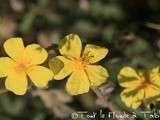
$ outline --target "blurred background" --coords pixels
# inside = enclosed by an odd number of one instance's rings
[[[1,0],[0,7],[0,56],[5,56],[3,48],[3,44],[5,40],[13,36],[22,37],[24,40],[26,45],[32,43],[38,43],[49,51],[50,57],[55,55],[57,51],[57,45],[64,36],[70,33],[76,33],[81,37],[83,44],[92,43],[109,48],[109,53],[105,59],[100,62],[103,66],[107,68],[110,74],[109,80],[113,85],[112,94],[107,94],[117,109],[124,110],[128,112],[133,112],[133,110],[126,107],[120,99],[119,95],[122,88],[119,87],[117,83],[117,75],[120,69],[125,65],[129,65],[135,68],[150,68],[160,64],[160,0]],[[62,81],[51,81],[47,90],[39,90],[33,86],[25,96],[17,96],[10,92],[4,92],[1,88],[0,103],[0,120],[70,120],[70,113],[77,111],[90,111],[88,112],[98,111],[102,109],[106,112],[110,111],[102,105],[96,105],[96,95],[92,92],[77,96],[70,96],[66,93],[65,88],[66,79]],[[105,92],[105,85],[102,85],[103,88]],[[4,79],[1,84],[3,89],[3,86]],[[141,108],[136,110],[137,114]],[[142,115],[138,116],[143,120]]]

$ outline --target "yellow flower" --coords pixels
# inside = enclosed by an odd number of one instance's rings
[[[125,67],[123,68],[122,68],[118,76],[118,78],[120,86],[124,87],[125,89],[122,91],[121,96],[122,101],[126,104],[126,106],[130,107],[134,109],[138,108],[142,103],[146,103],[146,101],[152,98],[152,100],[156,100],[154,98],[158,97],[160,94],[160,78],[159,69],[158,67],[151,69],[153,70],[148,70],[136,72],[135,70],[130,67]]]
[[[1,57],[0,60],[0,77],[7,77],[5,82],[5,86],[7,90],[11,91],[18,95],[22,95],[26,93],[27,87],[28,86],[27,79],[27,74],[32,81],[37,87],[44,87],[47,85],[48,81],[52,79],[53,75],[53,72],[47,68],[38,65],[44,62],[47,58],[48,55],[46,51],[37,44],[33,44],[29,45],[25,48],[23,42],[24,41],[20,38],[11,38],[7,40],[6,40],[4,44],[4,48],[9,57]]]
[[[102,59],[107,55],[108,51],[108,49],[90,44],[87,44],[84,49],[83,54],[81,54],[82,48],[82,44],[80,39],[78,35],[74,34],[69,34],[63,39],[60,45],[59,52],[60,52],[62,56],[58,56],[51,59],[49,63],[50,68],[52,69],[54,74],[55,74],[54,78],[57,80],[63,79],[69,75],[70,75],[66,84],[66,88],[69,94],[74,95],[85,93],[89,91],[90,86],[98,86],[105,82],[108,76],[109,76],[107,70],[101,66],[99,65],[94,65],[94,64]]]

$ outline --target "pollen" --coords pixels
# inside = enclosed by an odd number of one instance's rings
[[[84,70],[87,64],[86,65],[85,61],[82,60],[84,59],[78,58],[80,59],[75,59],[73,60],[74,64],[74,69],[77,70]]]
[[[151,85],[149,76],[149,72],[147,72],[149,71],[145,72],[141,73],[143,72],[139,73],[139,75],[141,79],[141,88],[146,88],[150,86]]]
[[[146,81],[142,81],[141,84],[141,88],[145,88],[144,89],[149,87],[150,85],[150,83]]]
[[[30,62],[27,60],[21,60],[17,62],[15,66],[15,72],[20,73],[26,72],[30,65]]]

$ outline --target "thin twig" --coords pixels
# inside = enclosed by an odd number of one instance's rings
[[[100,88],[94,87],[91,88],[94,93],[96,94],[99,99],[103,100],[104,106],[108,107],[111,111],[116,111],[116,110],[113,106],[111,102],[107,100],[107,98],[103,95],[99,89]]]
[[[104,108],[105,107],[106,107],[111,111],[117,113],[115,114],[123,115],[122,111],[119,110],[115,107],[114,106],[112,102],[110,101],[109,101],[108,97],[103,94],[98,87],[91,87],[91,90],[97,95],[98,99],[102,100]],[[131,118],[116,118],[119,120],[131,120]]]

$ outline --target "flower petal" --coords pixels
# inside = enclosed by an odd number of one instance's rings
[[[12,74],[14,75],[9,75],[6,79],[5,83],[6,89],[13,92],[17,95],[22,95],[26,93],[27,87],[27,78],[25,74],[19,74],[21,75],[17,74]]]
[[[155,85],[160,87],[160,74],[159,67],[155,67],[157,68],[153,68],[151,71],[150,76],[150,82]]]
[[[99,65],[87,65],[86,70],[89,80],[91,84],[91,86],[98,86],[105,82],[109,76],[108,71],[103,67]]]
[[[127,107],[132,107],[130,108],[136,109],[140,106],[142,101],[144,97],[144,89],[140,89],[126,88],[128,89],[124,89],[121,94],[122,95],[120,95],[122,100],[125,104]]]
[[[86,74],[83,70],[78,70],[80,71],[73,72],[69,78],[66,85],[66,88],[69,94],[70,93],[72,95],[76,95],[85,93],[89,91],[90,84]]]
[[[139,87],[137,86],[141,85],[141,81],[138,75],[135,70],[130,67],[123,67],[120,71],[119,76],[118,74],[118,78],[119,84],[123,87]]]
[[[65,36],[63,40],[61,42],[59,48],[60,53],[65,56],[70,57],[79,58],[81,53],[82,45],[81,41],[78,35],[74,34],[70,34],[66,36]]]
[[[83,55],[83,58],[86,58],[84,59],[90,63],[94,63],[99,61],[104,58],[107,54],[108,53],[108,49],[103,47],[98,46],[90,44],[87,44],[85,47]]]
[[[8,76],[8,74],[12,71],[13,67],[15,64],[15,62],[11,59],[8,57],[1,57],[0,60],[0,77],[4,77]]]
[[[12,59],[16,60],[20,58],[21,56],[22,54],[23,56],[24,50],[24,46],[22,38],[11,38],[7,40],[6,40],[4,44],[4,48],[6,52]]]
[[[146,89],[145,87],[145,97],[146,99],[157,96],[158,95],[160,95],[160,88],[157,88],[157,87],[153,85],[149,85]]]
[[[41,64],[42,63],[47,59],[48,55],[47,51],[39,45],[37,44],[30,44],[32,45],[28,45],[25,50],[26,52],[27,57],[31,60],[31,64]]]
[[[32,66],[34,67],[30,67],[28,71],[27,72],[27,73],[34,84],[38,87],[46,87],[48,83],[48,81],[52,79],[53,77],[53,72],[47,68],[40,66]]]
[[[54,74],[54,79],[59,80],[63,79],[69,75],[73,70],[73,65],[72,61],[62,56],[58,56],[53,58],[49,61],[49,65]]]

